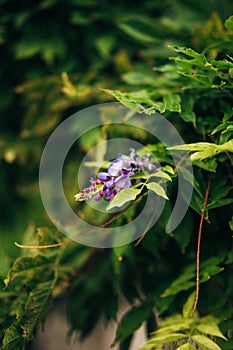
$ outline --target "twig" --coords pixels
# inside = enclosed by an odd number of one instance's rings
[[[120,212],[115,215],[110,219],[100,226],[93,229],[72,239],[67,240],[63,242],[58,243],[49,245],[23,245],[16,242],[14,244],[18,247],[24,249],[42,249],[53,248],[68,244],[72,242],[74,242],[75,239],[79,239],[84,237],[93,233],[100,228],[103,228],[107,226],[113,222],[117,219],[132,207],[138,203],[142,198],[142,197],[146,195],[148,193],[146,193],[142,195],[137,199],[129,206]]]
[[[199,296],[199,289],[200,269],[200,256],[201,242],[201,238],[202,232],[203,222],[205,218],[205,210],[208,200],[209,193],[210,187],[210,180],[209,178],[207,185],[202,211],[201,216],[199,227],[198,236],[197,248],[196,261],[196,293],[194,303],[190,316],[192,317],[197,307]]]
[[[15,245],[20,248],[27,249],[43,249],[52,248],[60,246],[71,243],[74,240],[69,239],[69,240],[55,244],[47,245],[30,245],[32,246],[27,245],[23,245],[16,242],[14,242]]]
[[[156,209],[155,210],[145,229],[140,237],[135,244],[135,246],[138,246],[142,240],[143,240],[146,235],[147,232],[151,225],[151,224],[153,221],[157,212]]]

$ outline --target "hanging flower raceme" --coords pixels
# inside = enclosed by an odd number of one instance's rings
[[[112,162],[108,168],[107,172],[98,172],[96,180],[92,178],[90,180],[91,186],[83,189],[82,191],[74,196],[76,201],[84,201],[94,197],[95,200],[98,201],[103,198],[107,200],[111,201],[117,193],[124,189],[129,188],[133,185],[133,181],[132,176],[141,172],[146,171],[149,173],[153,173],[156,169],[155,165],[151,163],[149,157],[145,156],[141,158],[135,151],[136,150],[130,147],[130,156],[128,156],[121,154]],[[140,182],[140,179],[135,180]]]

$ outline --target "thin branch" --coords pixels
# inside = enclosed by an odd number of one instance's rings
[[[16,242],[14,242],[15,245],[20,248],[27,249],[45,249],[57,247],[71,243],[74,240],[69,239],[69,240],[55,244],[47,245],[23,245]]]
[[[142,240],[143,240],[146,235],[146,234],[150,227],[156,215],[157,211],[155,210],[145,229],[140,237],[135,244],[135,246],[138,246]]]
[[[137,199],[130,205],[126,208],[120,212],[115,215],[103,224],[87,232],[76,237],[75,238],[75,239],[79,239],[89,235],[93,233],[100,228],[104,228],[116,220],[126,212],[132,207],[140,202],[142,198],[146,195],[148,194],[146,193],[142,195]]]
[[[200,270],[200,257],[201,241],[202,231],[204,219],[207,219],[208,222],[208,218],[205,218],[205,209],[207,205],[210,187],[210,180],[209,178],[207,185],[202,211],[201,216],[199,227],[198,236],[197,248],[196,261],[196,293],[194,303],[190,316],[192,317],[197,307],[199,296],[199,288]]]
[[[75,239],[79,239],[84,237],[93,233],[100,228],[103,228],[107,226],[116,220],[127,211],[132,207],[138,203],[142,198],[142,197],[146,195],[148,193],[146,193],[142,195],[137,199],[129,206],[120,212],[115,215],[110,219],[100,226],[93,229],[72,239],[67,240],[63,242],[58,243],[49,245],[23,245],[16,242],[14,244],[18,247],[24,249],[44,249],[53,248],[65,245],[75,241]]]

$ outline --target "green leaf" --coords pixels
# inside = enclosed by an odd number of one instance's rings
[[[102,89],[101,90],[111,95],[128,108],[129,108],[137,112],[144,113],[150,115],[158,111],[162,114],[165,110],[165,104],[159,101],[153,101],[148,94],[146,90],[136,91],[129,93],[124,93],[118,90]]]
[[[174,170],[171,166],[167,165],[165,165],[164,167],[163,165],[163,170],[173,175],[175,175],[175,171]]]
[[[196,293],[194,292],[190,294],[186,302],[183,307],[182,312],[184,317],[186,318],[190,317],[191,312],[193,307]]]
[[[194,104],[195,98],[189,94],[184,94],[184,95],[182,98],[182,106],[181,115],[182,119],[186,122],[191,122],[195,127],[196,125],[196,115],[193,109],[194,109]]]
[[[201,188],[200,183],[193,175],[189,170],[184,167],[182,167],[181,169],[180,167],[180,171],[185,180],[189,182],[194,188],[195,190],[202,200],[202,205],[204,200],[203,192]]]
[[[122,21],[118,23],[118,27],[131,37],[143,43],[154,43],[158,40],[156,36],[155,36],[153,23],[146,18],[141,16],[136,16],[138,17],[134,17],[123,20]]]
[[[195,343],[201,347],[207,348],[213,350],[221,350],[221,348],[213,341],[207,337],[202,335],[195,335],[191,336],[191,338]]]
[[[188,290],[189,289],[195,285],[195,266],[193,265],[188,265],[183,271],[165,290],[162,294],[161,297],[166,297],[171,295],[175,295],[182,291]],[[223,271],[224,268],[217,265],[221,264],[224,259],[225,258],[220,256],[216,256],[208,259],[203,262],[202,263],[200,269],[200,284],[209,280],[211,276],[215,275]]]
[[[48,311],[50,304],[50,300],[51,296],[54,286],[54,280],[38,284],[36,288],[30,292],[28,299],[25,305],[25,309],[23,314],[20,319],[20,325],[23,331],[24,336],[28,341],[32,339],[37,326],[41,322],[43,322]]]
[[[151,342],[152,342],[156,344],[158,342],[169,343],[180,339],[184,339],[185,338],[185,334],[183,333],[178,333],[166,332],[165,334],[155,333],[155,336],[152,337]]]
[[[168,344],[172,342],[177,341],[181,339],[185,339],[186,338],[185,334],[181,333],[169,333],[169,332],[167,333],[162,335],[158,335],[158,337],[155,332],[155,334],[141,349],[142,350],[162,349],[164,344]]]
[[[191,199],[190,206],[193,210],[195,210],[200,216],[203,208],[203,199],[199,194],[195,193],[193,193],[193,195]]]
[[[158,329],[157,331],[153,333],[156,335],[160,335],[164,334],[165,335],[171,333],[180,332],[184,332],[191,327],[194,322],[194,319],[189,317],[190,318],[185,318],[181,315],[179,314],[175,314],[163,320]]]
[[[173,146],[168,148],[168,150],[186,150],[191,152],[196,151],[206,151],[204,150],[209,149],[214,150],[217,146],[216,144],[205,142],[196,142],[198,143],[185,144]]]
[[[211,64],[215,67],[219,69],[226,69],[233,68],[233,62],[229,62],[231,61],[225,59],[223,60],[213,60],[215,59],[211,60]]]
[[[46,62],[50,64],[53,63],[56,57],[62,57],[64,54],[65,50],[65,46],[64,41],[62,41],[60,37],[52,37],[54,38],[40,39],[33,38],[26,41],[20,41],[14,46],[15,55],[18,60],[23,59],[28,59],[35,56],[40,55]]]
[[[233,187],[228,185],[228,179],[224,177],[220,179],[213,185],[215,186],[211,186],[210,191],[209,199],[210,198],[213,202],[213,200],[217,200],[225,198],[233,188]]]
[[[109,204],[107,207],[107,210],[110,210],[116,207],[121,207],[125,204],[136,199],[137,196],[141,193],[141,189],[137,189],[133,187],[129,188],[127,188],[122,190],[118,193],[117,194]]]
[[[223,152],[233,152],[233,140],[232,140],[220,145],[212,144],[214,143],[201,142],[189,144],[179,145],[173,146],[168,148],[168,150],[186,150],[190,152],[195,152],[190,157],[191,161],[201,160],[213,157]]]
[[[7,278],[4,281],[7,287],[9,285],[10,281],[14,279],[19,276],[25,275],[28,276],[33,275],[44,269],[49,270],[51,269],[51,260],[48,259],[43,256],[37,255],[39,256],[27,256],[19,258],[15,261],[11,269],[9,270]]]
[[[151,183],[146,184],[146,188],[147,186],[148,190],[152,190],[156,195],[160,196],[165,199],[168,200],[169,198],[167,196],[165,191],[163,187],[157,183],[153,182],[149,182]]]
[[[70,23],[72,23],[74,25],[83,26],[88,25],[89,21],[84,15],[83,17],[83,13],[80,11],[75,11],[71,13],[70,19]]]
[[[22,334],[19,327],[16,323],[12,323],[10,327],[6,329],[3,340],[2,345],[3,345],[2,349],[7,350],[12,350],[21,349],[23,344],[22,345],[23,340],[22,338]]]
[[[176,94],[169,94],[164,96],[163,101],[164,101],[166,110],[168,110],[172,112],[176,112],[180,113],[181,111],[181,103],[180,105],[181,100],[180,95]]]
[[[203,75],[204,74],[194,73],[193,74],[182,72],[183,71],[179,71],[180,74],[184,76],[189,78],[190,79],[200,82],[202,84],[200,84],[196,87],[202,87],[203,84],[207,86],[208,87],[212,87],[212,81],[209,76]]]
[[[214,172],[215,174],[216,170],[218,164],[216,159],[214,158],[211,159],[199,160],[197,160],[193,161],[193,165],[194,165],[205,170],[210,172]]]
[[[155,170],[157,171],[149,176],[152,178],[152,177],[156,177],[168,180],[168,181],[172,181],[172,178],[165,172],[160,169],[157,169],[159,170]],[[173,171],[173,175],[174,174],[174,170],[170,167],[170,171]]]
[[[113,36],[109,35],[104,35],[102,36],[97,38],[95,42],[95,45],[97,49],[98,50],[100,55],[104,58],[106,58],[110,55],[113,48],[115,44],[115,40]]]
[[[195,61],[202,66],[206,66],[207,62],[206,57],[202,54],[200,54],[196,52],[190,48],[180,47],[173,47],[174,51],[185,54],[186,55],[195,58]]]
[[[229,252],[227,259],[226,264],[232,264],[233,262],[233,250]]]
[[[233,231],[233,215],[231,219],[229,222],[230,229]]]
[[[130,94],[124,93],[123,93],[118,90],[102,89],[105,92],[109,94],[115,98],[127,107],[137,112],[139,112],[143,109],[142,108],[141,104],[131,97],[130,98]]]
[[[40,42],[39,40],[27,40],[27,42],[22,41],[20,42],[14,47],[15,55],[18,60],[23,59],[27,59],[32,57],[40,53],[43,47],[43,41]]]
[[[233,31],[233,16],[231,16],[224,22],[226,23],[224,23],[227,30],[232,31]]]
[[[183,253],[185,250],[190,241],[190,238],[194,230],[194,224],[193,226],[194,221],[193,220],[193,216],[189,213],[187,213],[182,221],[177,228],[173,231],[174,237],[179,246]]]
[[[211,158],[221,152],[222,151],[217,150],[217,147],[215,151],[211,149],[206,149],[208,150],[195,152],[190,156],[191,161],[199,161],[197,160],[201,161],[208,158]]]
[[[226,109],[224,113],[223,121],[224,123],[228,121],[233,115],[233,107],[231,105],[227,104],[226,108],[224,109]]]
[[[133,335],[130,336],[122,341],[119,345],[119,350],[128,350],[130,348],[133,337]]]
[[[153,72],[150,72],[150,74],[147,74],[143,72],[128,72],[123,75],[123,80],[128,84],[133,85],[137,85],[141,86],[142,85],[147,86],[151,86],[155,87],[156,85],[156,75],[153,74]]]
[[[151,312],[152,306],[152,304],[147,302],[140,305],[132,309],[124,315],[121,321],[117,330],[117,332],[115,342],[117,342],[121,341],[125,339],[137,330],[141,325],[149,316]]]
[[[196,350],[196,348],[189,343],[185,343],[187,344],[184,344],[178,347],[176,350]]]
[[[223,152],[232,152],[233,154],[233,139],[232,139],[227,142],[220,145],[218,145],[218,149],[222,151]]]
[[[196,327],[196,329],[200,331],[202,333],[204,333],[208,335],[221,338],[225,340],[227,340],[227,339],[222,333],[219,328],[217,324],[218,324],[217,320],[212,316],[208,316],[206,317],[201,319],[201,320]]]
[[[169,287],[167,287],[165,291],[162,293],[161,297],[163,298],[171,295],[175,295],[179,293],[180,291],[184,291],[189,289],[195,285],[195,281],[194,278],[195,274],[195,270],[194,266],[187,266],[184,270],[182,274],[171,283]]]
[[[233,133],[233,122],[232,125],[227,126],[226,129],[221,133],[224,134],[228,132],[229,132]]]
[[[223,198],[225,199],[214,200],[209,203],[206,207],[207,211],[208,209],[212,209],[220,207],[231,204],[232,202],[233,204],[233,199],[231,198]]]

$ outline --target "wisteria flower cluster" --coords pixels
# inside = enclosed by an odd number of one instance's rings
[[[130,148],[130,155],[119,154],[117,158],[112,162],[108,168],[107,172],[98,172],[96,180],[92,178],[90,180],[91,186],[83,189],[82,191],[74,196],[76,201],[84,201],[89,199],[95,196],[94,199],[98,202],[101,198],[111,201],[117,193],[126,188],[130,188],[133,184],[132,176],[141,172],[146,171],[149,173],[153,173],[156,169],[156,166],[150,162],[150,158],[147,156],[143,156],[142,158],[136,153],[134,148]],[[141,181],[138,178],[137,181]]]

